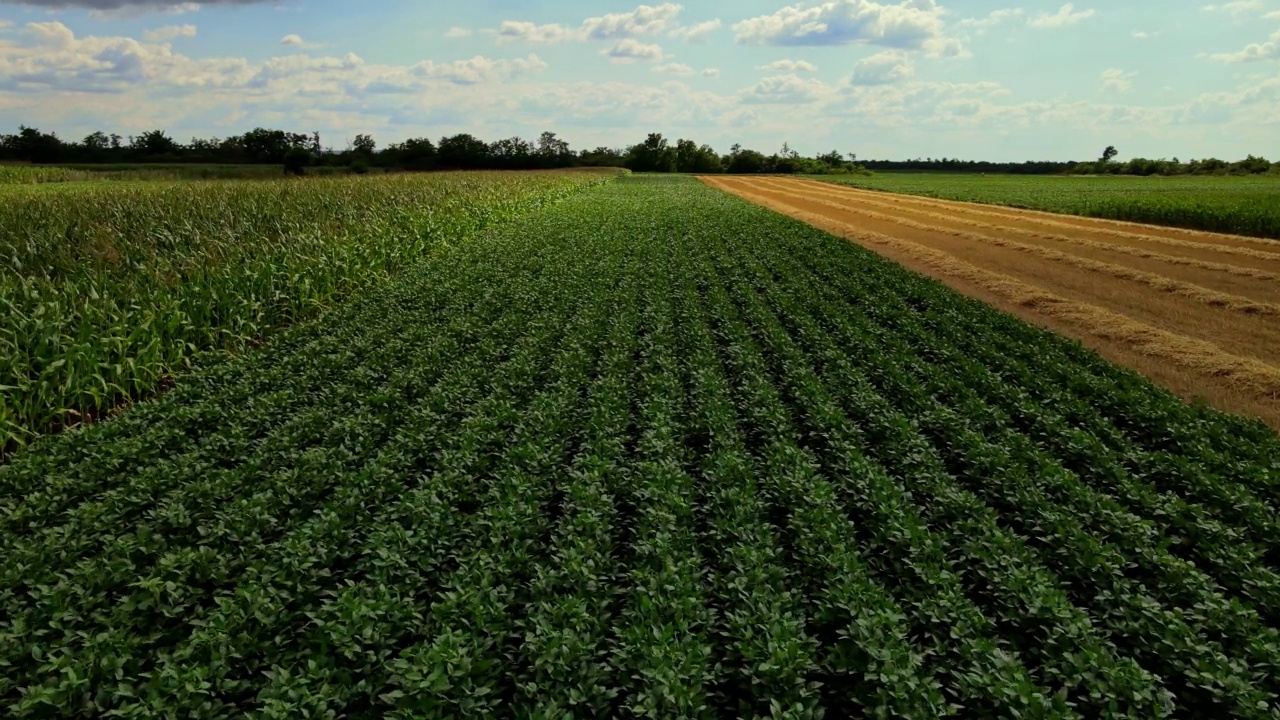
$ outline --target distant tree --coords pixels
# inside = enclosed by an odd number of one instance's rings
[[[96,131],[86,136],[82,142],[85,148],[92,151],[104,151],[110,148],[110,138],[104,133],[100,131]]]
[[[157,129],[130,138],[130,148],[134,153],[143,158],[155,158],[161,156],[170,157],[176,155],[180,148],[179,144],[167,135],[164,131]]]
[[[557,154],[553,151],[535,156],[535,148],[531,143],[517,136],[489,143],[487,155],[490,161],[499,169],[524,169],[536,165],[553,166]]]
[[[398,144],[393,144],[383,151],[380,161],[384,164],[397,166],[412,170],[427,170],[435,166],[437,153],[435,145],[428,138],[413,138]]]
[[[732,155],[726,171],[732,174],[754,174],[763,173],[768,170],[768,159],[762,153],[752,150],[744,150],[740,150]]]
[[[559,139],[555,132],[542,132],[537,142],[536,155],[540,167],[563,167],[571,164],[573,157],[569,145],[566,141]]]
[[[677,160],[676,151],[660,133],[650,133],[644,142],[630,147],[627,152],[626,167],[637,172],[675,172],[677,167]]]
[[[582,165],[590,167],[624,167],[626,158],[623,150],[601,146],[591,150],[582,150],[577,161]]]
[[[452,169],[478,169],[486,167],[489,161],[489,145],[483,141],[469,134],[463,133],[454,136],[442,138],[438,144],[437,151],[438,164],[443,168]]]
[[[377,145],[373,138],[367,134],[358,134],[352,144],[352,149],[355,154],[365,158],[369,158],[375,153]]]
[[[1110,163],[1118,154],[1117,149],[1113,146],[1107,146],[1101,157],[1101,163]]]
[[[308,148],[301,146],[297,146],[289,149],[284,156],[283,161],[285,172],[294,175],[304,175],[307,167],[314,161],[314,155]]]

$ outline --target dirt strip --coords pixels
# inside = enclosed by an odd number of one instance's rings
[[[1280,243],[1271,253],[1267,241],[1185,231],[1165,234],[1167,229],[1106,221],[1077,225],[1059,216],[1000,208],[998,213],[989,213],[987,206],[888,195],[787,178],[716,178],[702,178],[705,182],[858,243],[909,268],[937,278],[960,291],[1037,324],[1081,340],[1110,359],[1135,369],[1186,398],[1201,398],[1222,409],[1260,418],[1280,431],[1280,295],[1273,280],[1273,262],[1280,261]],[[1125,248],[1117,253],[1104,246]]]

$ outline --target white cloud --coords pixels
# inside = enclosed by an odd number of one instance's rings
[[[790,73],[801,72],[814,72],[818,69],[816,65],[807,61],[799,60],[783,59],[768,64],[756,67],[757,69],[766,71]]]
[[[676,76],[690,76],[696,73],[694,69],[686,64],[676,63],[670,63],[662,65],[655,66],[652,71],[656,73],[666,74]]]
[[[467,38],[473,36],[473,31],[467,28],[455,27],[451,27],[444,35],[445,38],[450,39],[454,39]]]
[[[1141,40],[1149,39],[1153,35],[1147,31],[1135,30],[1131,32],[1131,37]]]
[[[661,34],[673,28],[677,17],[684,8],[680,4],[664,3],[658,6],[640,5],[634,10],[624,13],[615,13],[585,20],[580,30],[590,39],[618,39],[633,38],[639,36]]]
[[[151,42],[162,42],[173,39],[180,38],[188,38],[197,36],[197,26],[190,24],[185,24],[181,25],[176,25],[164,26],[145,31],[143,35],[144,39]]]
[[[680,28],[672,31],[671,35],[692,44],[700,44],[705,42],[708,36],[722,26],[722,22],[718,19],[707,21],[692,26]]]
[[[303,49],[315,49],[323,46],[319,44],[306,41],[298,34],[291,34],[281,37],[280,44],[286,46],[295,47]]]
[[[525,58],[512,60],[497,60],[478,55],[470,59],[443,63],[436,63],[428,60],[416,64],[410,68],[413,74],[425,78],[443,80],[456,84],[470,85],[498,80],[511,77],[539,73],[547,69],[548,65],[533,53]]]
[[[743,93],[743,102],[752,103],[766,103],[805,104],[815,102],[829,95],[831,91],[821,81],[802,78],[793,74],[788,75],[765,77],[754,86]]]
[[[720,75],[720,70],[717,68],[707,68],[702,71],[701,75],[704,77],[716,77]]]
[[[1139,74],[1136,72],[1126,72],[1120,69],[1113,69],[1104,70],[1101,75],[1103,91],[1109,92],[1122,93],[1126,92],[1132,88],[1132,79]]]
[[[885,51],[862,59],[855,64],[850,82],[856,85],[874,85],[900,82],[911,78],[914,74],[914,66],[906,53],[899,51]]]
[[[1042,13],[1029,21],[1028,25],[1034,28],[1048,29],[1065,27],[1073,25],[1090,18],[1096,14],[1094,9],[1075,10],[1074,3],[1065,3],[1055,14]]]
[[[1209,12],[1220,12],[1229,14],[1235,17],[1261,11],[1266,7],[1261,0],[1232,0],[1234,1],[1221,4],[1212,4],[1204,6],[1203,10]]]
[[[606,57],[617,63],[628,63],[638,60],[653,62],[660,62],[664,57],[661,47],[655,44],[645,44],[633,38],[626,38],[619,41],[609,48],[601,51],[600,55]]]
[[[1021,19],[1025,14],[1021,8],[997,9],[983,18],[968,18],[960,21],[960,25],[964,27],[973,28],[981,32],[985,31],[1011,20]]]
[[[1260,43],[1251,43],[1240,51],[1233,53],[1223,53],[1213,54],[1209,56],[1214,61],[1233,64],[1251,62],[1280,58],[1280,29],[1270,35],[1268,41]]]
[[[640,5],[630,12],[609,14],[585,19],[578,28],[574,28],[555,23],[540,25],[525,21],[503,21],[497,32],[499,43],[522,42],[547,44],[571,41],[596,40],[621,40],[678,31],[678,17],[684,6],[672,3],[664,3],[656,6]],[[713,21],[715,25],[698,31],[703,35],[718,27],[719,21]],[[691,33],[700,26],[686,30]]]
[[[503,21],[497,32],[499,43],[524,42],[539,44],[548,44],[564,42],[581,38],[579,32],[555,23],[540,25],[524,21]]]
[[[893,4],[882,4],[869,0],[830,0],[821,4],[788,6],[772,14],[743,20],[733,26],[739,44],[785,46],[871,44],[904,49],[925,49],[936,55],[958,55],[964,52],[957,41],[944,36],[943,9],[933,0],[906,0]]]
[[[1280,20],[1280,10],[1277,10],[1266,13],[1262,16],[1264,19],[1271,20]]]

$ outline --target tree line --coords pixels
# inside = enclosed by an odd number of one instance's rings
[[[767,154],[735,144],[727,154],[720,154],[709,145],[682,138],[672,142],[660,133],[651,133],[642,141],[624,148],[599,147],[577,151],[553,132],[543,132],[535,141],[517,137],[488,142],[466,132],[433,140],[419,137],[380,147],[370,135],[360,134],[342,150],[323,146],[319,132],[303,133],[261,128],[225,138],[194,138],[188,143],[179,142],[160,129],[131,136],[93,132],[77,142],[24,125],[14,134],[0,135],[0,160],[48,164],[195,163],[207,164],[274,164],[301,175],[310,166],[348,167],[358,173],[373,168],[416,170],[535,169],[601,166],[625,167],[637,172],[825,174],[895,171],[1022,174],[1241,175],[1280,172],[1280,164],[1251,155],[1243,161],[1229,162],[1213,158],[1188,161],[1138,158],[1118,163],[1116,148],[1109,146],[1098,161],[1034,161],[1006,163],[939,158],[900,160],[859,160],[856,154],[834,150],[810,157],[800,155],[785,143],[779,151]]]
[[[209,139],[194,138],[188,143],[180,143],[159,129],[132,136],[93,132],[80,141],[66,141],[54,134],[23,126],[16,134],[0,135],[0,160],[48,164],[198,163],[211,164],[275,164],[300,174],[315,166],[350,167],[357,172],[375,168],[416,170],[539,169],[598,166],[625,167],[639,172],[740,173],[839,173],[866,172],[837,150],[811,158],[802,156],[787,145],[769,155],[735,145],[729,154],[720,155],[711,146],[681,138],[672,143],[660,133],[651,133],[640,143],[622,148],[600,147],[575,151],[553,132],[543,132],[535,141],[516,137],[487,142],[466,132],[438,139],[414,138],[380,148],[371,135],[360,134],[342,150],[324,147],[319,133],[297,133],[260,127],[237,136]]]
[[[1119,151],[1113,146],[1108,146],[1097,161],[1029,161],[1018,163],[1002,163],[944,158],[934,158],[903,160],[863,160],[860,164],[871,171],[898,171],[1043,175],[1052,174],[1098,174],[1152,176],[1199,175],[1237,175],[1280,174],[1280,162],[1272,163],[1265,158],[1252,155],[1243,160],[1231,162],[1215,158],[1195,159],[1184,162],[1177,158],[1167,159],[1134,158],[1126,161],[1115,161]]]

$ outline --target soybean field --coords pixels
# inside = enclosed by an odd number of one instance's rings
[[[0,466],[0,706],[7,717],[522,717],[1280,718],[1280,439],[1265,425],[1184,401],[1075,342],[1038,329],[843,240],[685,177],[625,177],[451,242],[316,319],[279,332],[263,348],[197,366],[170,391],[106,421],[34,442]]]
[[[1242,177],[1225,176],[1163,177],[1103,176],[1042,176],[929,173],[877,173],[873,175],[817,176],[813,179],[867,189],[927,196],[941,199],[994,204],[1045,211],[1234,234],[1280,239],[1280,178],[1274,175]]]

